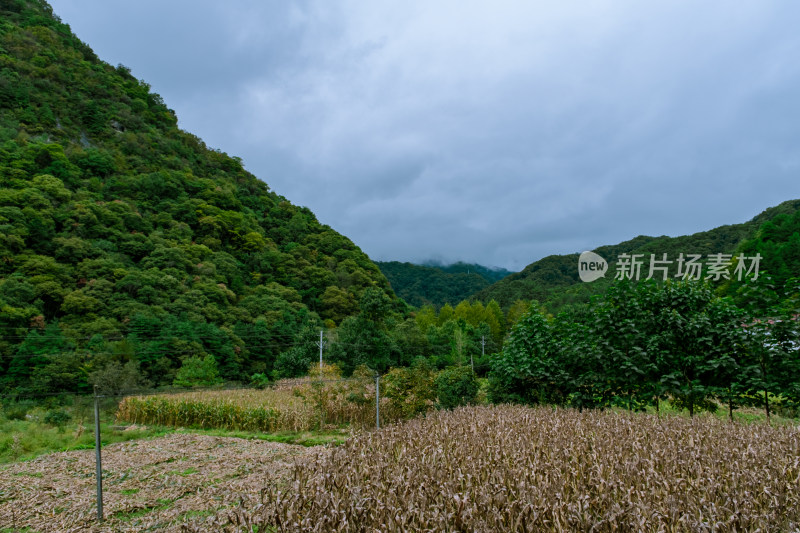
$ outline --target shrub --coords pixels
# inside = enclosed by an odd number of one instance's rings
[[[271,381],[268,375],[263,373],[257,373],[252,375],[250,379],[251,385],[257,389],[262,390],[266,388],[270,385]]]
[[[309,356],[309,352],[302,347],[295,347],[283,352],[277,356],[273,373],[277,379],[284,378],[292,378],[304,375],[308,370],[310,365],[314,362],[314,358]]]
[[[16,420],[25,420],[30,408],[34,406],[29,402],[15,402],[4,405],[2,410],[5,418],[11,421]]]
[[[390,399],[391,405],[401,413],[404,418],[411,418],[426,411],[433,405],[436,398],[436,392],[434,384],[434,372],[425,360],[420,357],[411,368],[394,368],[383,377],[385,396]]]
[[[72,418],[69,413],[63,410],[53,410],[47,412],[44,418],[44,422],[49,425],[62,429]]]
[[[446,369],[439,373],[435,380],[435,386],[439,408],[448,409],[473,403],[478,392],[479,388],[477,377],[470,367],[463,366],[461,367],[453,367]]]
[[[180,387],[211,386],[221,383],[218,372],[216,360],[211,354],[208,354],[202,359],[196,356],[185,359],[174,380],[173,385]]]
[[[112,361],[100,369],[89,374],[89,382],[97,387],[99,394],[115,395],[125,391],[130,391],[146,385],[146,383],[140,371],[137,361],[129,361],[123,365],[120,361]]]

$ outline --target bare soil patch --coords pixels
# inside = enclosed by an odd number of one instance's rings
[[[88,531],[179,531],[203,527],[208,522],[225,521],[225,516],[238,506],[243,494],[286,480],[295,461],[325,449],[245,439],[185,434],[175,434],[164,437],[113,444],[103,449],[104,503],[105,520],[101,526],[96,520],[95,450],[85,450],[51,454],[26,462],[0,466],[0,530],[51,532]]]

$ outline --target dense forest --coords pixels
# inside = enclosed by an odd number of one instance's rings
[[[460,262],[447,265],[428,263],[418,265],[406,262],[390,261],[392,262],[375,262],[386,277],[395,293],[406,302],[413,306],[433,305],[438,308],[445,304],[455,305],[492,284],[508,276],[511,272],[501,268],[490,268],[479,265]]]
[[[462,263],[446,267],[392,262],[377,266],[347,238],[318,222],[310,210],[293,205],[243,168],[241,160],[207,147],[200,139],[179,129],[174,112],[126,67],[105,64],[40,0],[0,0],[0,389],[2,395],[35,396],[91,391],[93,386],[110,394],[147,387],[257,384],[305,374],[323,347],[325,360],[349,375],[361,366],[388,376],[388,390],[397,397],[425,396],[432,379],[446,384],[438,389],[477,391],[476,378],[485,378],[486,392],[494,401],[543,402],[586,407],[617,405],[638,408],[667,399],[691,411],[713,407],[714,399],[731,404],[798,402],[798,313],[800,309],[800,199],[782,203],[750,221],[684,237],[642,237],[594,250],[610,261],[608,276],[589,284],[578,280],[578,254],[545,257],[516,274]],[[714,254],[730,274],[739,255],[760,258],[760,271],[713,279],[637,282],[613,279],[622,256],[698,254],[707,263]],[[680,278],[673,264],[664,277]],[[468,398],[458,392],[449,406]]]
[[[578,278],[578,255],[548,257],[529,266],[523,273],[512,275],[479,293],[505,296],[506,316],[494,298],[486,308],[475,295],[452,308],[448,303],[437,313],[429,304],[415,312],[420,330],[439,324],[440,338],[459,338],[468,341],[463,352],[454,344],[450,354],[475,353],[476,333],[487,330],[487,311],[494,308],[505,333],[497,353],[476,359],[475,372],[488,378],[487,398],[498,403],[556,404],[580,408],[622,407],[639,411],[649,406],[658,409],[666,402],[691,414],[725,405],[730,417],[739,406],[759,406],[769,418],[773,411],[796,417],[800,401],[800,201],[792,200],[767,210],[749,222],[682,237],[640,237],[618,245],[598,248],[597,253],[612,260],[605,278],[586,284]],[[430,366],[417,360],[409,366],[398,365],[388,374],[389,391],[397,396],[398,382],[404,407],[422,411],[436,377]],[[622,279],[623,261],[637,255],[642,260],[641,278]],[[673,259],[662,264],[664,271],[647,280],[649,256]],[[690,253],[696,259],[695,270],[688,270]],[[455,317],[452,333],[442,328],[451,322]],[[454,366],[464,359],[450,356]]]
[[[732,299],[717,296],[713,286],[704,282],[670,280],[662,284],[652,280],[635,283],[625,280],[614,285],[590,307],[565,311],[554,317],[545,313],[535,305],[520,318],[497,358],[493,359],[490,377],[490,395],[495,402],[545,403],[587,408],[618,406],[638,410],[652,404],[657,409],[664,400],[693,414],[701,410],[717,411],[719,402],[727,405],[730,418],[735,409],[743,405],[763,406],[768,418],[777,405],[785,415],[796,416],[800,407],[800,355],[798,313],[800,302],[797,292],[783,293],[784,298],[754,315],[736,305]]]
[[[45,2],[36,0],[5,0],[0,3],[0,331],[0,389],[45,391],[84,390],[101,374],[116,375],[116,381],[169,384],[185,361],[214,356],[222,379],[244,382],[252,373],[272,371],[276,358],[306,326],[333,326],[356,312],[366,289],[374,290],[402,309],[376,265],[347,238],[318,222],[311,210],[293,205],[243,168],[241,160],[209,148],[195,135],[179,130],[174,112],[126,67],[105,64],[59,20]]]
[[[555,316],[535,302],[509,334],[499,355],[492,360],[490,395],[497,402],[552,403],[584,408],[617,405],[637,410],[667,400],[692,414],[700,410],[716,410],[719,402],[726,403],[731,416],[736,406],[762,405],[768,417],[776,405],[790,416],[797,416],[800,403],[800,201],[792,199],[766,211],[746,224],[721,228],[681,238],[638,238],[641,243],[636,249],[629,243],[597,249],[606,258],[625,253],[667,254],[675,257],[689,250],[706,257],[725,250],[723,276],[706,275],[700,279],[637,280],[605,279],[600,296],[593,296],[590,304],[570,303]],[[759,258],[759,269],[734,276],[738,256]],[[572,272],[576,272],[577,255],[572,257]],[[536,274],[536,268],[529,267],[528,274]]]

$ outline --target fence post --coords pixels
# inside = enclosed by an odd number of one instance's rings
[[[379,386],[380,374],[376,374],[376,429],[380,429],[380,411],[379,407],[380,401]]]
[[[95,430],[96,469],[97,493],[97,517],[99,522],[103,522],[103,507],[102,484],[101,446],[100,420],[99,397],[97,393],[97,388],[95,385],[94,404]]]

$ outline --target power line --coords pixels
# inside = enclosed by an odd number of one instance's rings
[[[98,396],[102,398],[110,398],[119,399],[138,396],[168,396],[194,393],[244,391],[252,391],[254,387],[245,385],[228,386],[182,388],[151,388],[127,389],[116,392],[106,392]],[[86,391],[67,391],[44,393],[46,392],[21,392],[0,394],[0,399],[10,399],[14,400],[25,399],[42,399],[58,397],[69,397],[89,399],[94,397],[92,391],[87,389]],[[343,377],[333,378],[325,377],[321,378],[310,376],[305,376],[297,378],[286,378],[273,383],[277,385],[284,381],[290,386],[309,385],[314,385],[330,383],[371,383],[372,377]]]
[[[113,356],[126,354],[122,351],[112,351],[107,349],[96,351],[85,347],[55,352],[22,354],[17,353],[0,355],[0,360],[12,360],[17,358],[24,359],[28,358],[76,355],[92,356],[107,355]],[[292,342],[257,344],[246,344],[240,348],[250,351],[257,349],[280,348],[289,348],[313,345],[318,347],[321,341],[296,341]],[[188,349],[179,350],[173,349],[165,349],[157,350],[149,349],[145,346],[135,351],[134,356],[143,354],[152,355],[182,355],[198,353],[194,350]],[[357,347],[362,348],[366,345],[371,345],[370,341],[343,342],[339,341],[328,341],[322,340],[323,347],[327,347],[329,342],[344,347]],[[169,338],[155,339],[144,341],[146,344],[168,342],[175,340],[192,342],[192,338],[171,337]],[[452,347],[452,342],[443,342],[441,343],[425,343],[418,347],[430,349]],[[214,351],[210,346],[200,346],[204,350]],[[481,344],[485,346],[485,341]],[[233,347],[239,346],[234,344]]]

